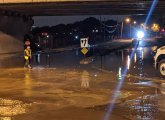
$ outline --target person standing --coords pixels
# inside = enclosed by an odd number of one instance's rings
[[[31,69],[32,68],[30,64],[32,56],[31,51],[31,50],[30,46],[26,46],[26,47],[24,51],[24,55],[25,63],[24,68],[30,68]]]

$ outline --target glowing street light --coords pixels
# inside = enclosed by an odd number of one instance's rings
[[[133,21],[133,24],[137,24],[137,22],[135,21]]]
[[[78,39],[80,37],[77,35],[76,34],[75,39]]]
[[[125,21],[126,23],[130,23],[131,21],[131,19],[130,18],[126,18]]]

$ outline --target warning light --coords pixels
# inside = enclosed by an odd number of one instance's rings
[[[165,29],[162,29],[161,32],[165,32]]]
[[[40,34],[47,36],[49,34],[46,32],[44,32]]]

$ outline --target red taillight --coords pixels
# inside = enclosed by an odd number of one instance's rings
[[[165,29],[162,29],[161,32],[165,32]]]

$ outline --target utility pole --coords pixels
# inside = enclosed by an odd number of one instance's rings
[[[102,32],[102,20],[100,15],[100,32]]]
[[[117,29],[117,36],[119,39],[120,33],[119,29],[120,30],[119,24],[118,26],[119,22],[118,23],[119,20],[117,15],[117,27],[116,25]]]
[[[122,20],[121,29],[121,40],[123,36],[123,22]]]
[[[103,35],[104,39],[103,39],[105,42],[105,26],[106,28],[105,23],[105,17],[104,19],[104,37]]]
[[[132,35],[132,26],[130,22],[130,39]]]
[[[103,23],[102,18],[100,15],[100,31],[101,35],[100,33],[101,40],[103,38],[104,40],[103,36],[104,37],[102,33],[103,33],[103,26],[105,25],[102,25],[102,21]]]

